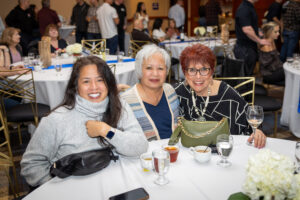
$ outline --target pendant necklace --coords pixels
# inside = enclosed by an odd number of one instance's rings
[[[198,121],[206,121],[205,117],[204,116],[205,113],[209,102],[209,96],[211,92],[211,90],[209,86],[207,89],[207,96],[203,110],[202,109],[200,104],[201,111],[200,109],[201,114],[200,116],[199,109],[200,108],[196,107],[196,99],[194,93],[195,93],[193,89],[191,92],[192,92],[192,98],[193,106],[195,109],[195,111],[199,117],[198,116]]]

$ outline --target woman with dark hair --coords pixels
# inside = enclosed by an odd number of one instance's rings
[[[31,186],[39,186],[52,178],[49,173],[50,167],[54,162],[67,155],[97,149],[110,144],[114,146],[117,152],[126,156],[138,156],[147,151],[148,143],[143,132],[129,106],[125,101],[119,99],[115,78],[107,64],[101,59],[94,56],[89,56],[77,60],[74,65],[62,104],[51,112],[48,116],[43,118],[32,137],[24,154],[21,163],[21,173]]]
[[[166,34],[161,28],[163,22],[161,18],[156,18],[153,24],[152,35],[153,38],[159,40],[161,43],[164,39],[165,41],[166,35]]]
[[[225,116],[228,120],[231,134],[237,135],[238,134],[246,134],[251,133],[251,128],[248,123],[246,117],[246,111],[248,107],[247,103],[239,94],[236,90],[224,82],[213,79],[212,74],[213,75],[216,58],[210,48],[200,44],[197,44],[192,46],[185,48],[180,57],[181,66],[185,76],[185,82],[180,83],[175,89],[180,102],[181,115],[186,119],[196,121],[198,120],[203,121],[219,121]],[[255,134],[251,134],[248,140],[250,143],[254,138],[254,143],[255,147],[260,148],[265,147],[266,137],[261,130],[257,129]]]
[[[11,64],[12,63],[20,62],[22,59],[23,54],[22,52],[22,48],[20,44],[20,29],[15,28],[11,27],[9,27],[5,29],[2,34],[1,43],[5,44],[8,48],[9,50]]]
[[[50,39],[51,49],[51,53],[53,53],[53,54],[57,51],[61,51],[65,49],[67,47],[67,43],[63,38],[62,40],[59,36],[58,28],[57,25],[53,24],[50,24],[46,27],[44,36],[49,36],[51,40]]]
[[[143,31],[149,33],[148,26],[149,28],[149,18],[146,11],[146,7],[144,2],[138,2],[136,11],[135,15],[135,19],[139,19],[142,20],[143,26]]]
[[[169,19],[168,24],[168,28],[167,26],[166,32],[167,38],[174,39],[176,39],[180,34],[179,30],[176,27],[176,23],[174,19]]]

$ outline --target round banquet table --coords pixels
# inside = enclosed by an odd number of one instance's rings
[[[62,102],[70,75],[72,70],[73,57],[63,58],[60,62],[64,65],[60,73],[56,71],[53,66],[48,69],[44,69],[40,71],[33,71],[33,75],[34,79],[36,94],[36,99],[38,103],[42,103],[50,106],[51,110],[57,106]],[[118,83],[126,84],[131,86],[138,82],[138,80],[135,72],[134,59],[124,57],[124,62],[120,63],[116,61],[117,57],[111,55],[107,56],[107,60],[108,64],[116,64],[115,77]],[[28,79],[29,75],[25,75],[20,78],[25,80]],[[55,58],[52,59],[52,63],[55,62]],[[15,63],[16,65],[21,63]]]
[[[96,173],[86,176],[73,176],[63,179],[55,177],[35,190],[24,198],[24,200],[68,200],[66,199],[79,200],[87,199],[90,200],[106,200],[110,197],[136,188],[143,187],[149,194],[151,200],[160,200],[164,199],[179,200],[187,199],[190,200],[212,200],[227,199],[233,193],[242,191],[242,185],[245,178],[246,166],[249,156],[258,153],[259,149],[246,145],[247,136],[234,136],[234,147],[229,159],[233,166],[226,168],[222,168],[215,164],[221,158],[214,153],[211,160],[207,163],[201,164],[194,160],[187,148],[181,146],[178,159],[175,163],[171,163],[169,170],[166,176],[170,181],[167,185],[161,186],[155,184],[154,181],[157,177],[154,172],[143,172],[138,158],[127,158],[119,155],[119,160],[115,162],[111,161],[110,165],[106,168]],[[267,138],[266,148],[288,156],[294,159],[294,154],[295,142],[286,140]],[[167,143],[167,139],[158,141],[153,141],[149,143],[149,153],[154,149],[161,148],[161,145]]]
[[[295,69],[292,65],[285,63],[283,67],[284,67],[285,73],[285,87],[282,111],[280,122],[283,125],[288,126],[290,130],[295,136],[300,138],[300,112],[299,114],[298,109],[300,94],[300,71],[299,69]]]

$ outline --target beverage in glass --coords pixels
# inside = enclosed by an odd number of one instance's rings
[[[165,176],[169,168],[170,161],[170,157],[169,152],[162,149],[159,149],[152,152],[153,157],[153,161],[154,169],[155,173],[158,174],[158,177],[154,182],[159,185],[164,185],[168,183],[169,181]]]
[[[217,147],[218,153],[221,157],[221,160],[217,162],[218,165],[222,167],[226,167],[231,166],[231,164],[227,159],[230,155],[232,151],[233,145],[233,137],[230,135],[226,134],[222,134],[217,136]]]
[[[169,152],[170,156],[170,162],[172,163],[177,161],[177,159],[179,152],[179,146],[175,144],[176,145],[163,145],[163,149]]]
[[[261,123],[263,122],[264,116],[263,108],[261,106],[253,105],[254,106],[249,106],[246,112],[246,117],[249,124],[252,128],[253,132],[254,135],[256,131],[256,130]],[[252,143],[247,143],[250,144]]]
[[[152,159],[152,155],[149,153],[144,153],[140,156],[140,160],[142,168],[144,172],[152,171],[153,169]]]
[[[118,54],[117,59],[118,62],[123,62],[124,52],[120,51]]]

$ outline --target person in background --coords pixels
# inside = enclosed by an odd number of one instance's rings
[[[165,83],[166,77],[170,68],[171,61],[167,52],[163,49],[153,44],[148,45],[144,45],[141,50],[137,53],[136,58],[135,67],[139,82],[131,88],[123,93],[121,97],[125,99],[133,111],[148,140],[162,139],[169,138],[175,129],[179,112],[178,107],[179,103],[174,88],[169,84]]]
[[[205,10],[205,6],[208,0],[202,0],[201,2],[200,0],[200,5],[198,10],[199,18],[198,25],[201,26],[206,26],[206,21]]]
[[[262,26],[262,30],[264,35],[265,36],[263,37],[271,43],[271,45],[260,46],[259,57],[260,70],[262,77],[263,75],[263,81],[266,83],[270,83],[270,84],[283,81],[285,80],[285,76],[283,67],[283,63],[281,61],[279,57],[279,53],[276,48],[274,40],[277,40],[279,35],[280,35],[280,25],[277,23],[272,21]]]
[[[280,54],[280,58],[282,62],[285,62],[287,57],[293,57],[293,54],[296,48],[299,44],[300,26],[300,0],[291,0],[286,2],[283,6],[282,14],[283,28],[283,34],[282,32],[283,39],[283,43]]]
[[[174,19],[176,23],[177,29],[180,29],[178,30],[183,31],[185,22],[185,12],[183,7],[184,5],[184,1],[182,0],[177,0],[175,5],[174,5],[169,9],[168,18],[170,19]]]
[[[8,48],[9,49],[10,59],[11,63],[14,63],[22,61],[22,58],[23,54],[21,45],[19,44],[20,42],[20,30],[16,28],[11,27],[7,27],[3,32],[1,39],[1,43],[5,44]]]
[[[5,21],[7,26],[10,27],[14,27],[20,29],[20,33],[21,37],[20,45],[21,45],[25,56],[26,55],[27,55],[28,46],[30,42],[34,39],[33,34],[33,30],[36,28],[37,24],[36,19],[32,15],[28,9],[30,4],[29,0],[19,0],[19,4],[6,16]]]
[[[106,62],[99,58],[94,56],[89,56],[78,59],[75,63],[66,90],[65,97],[61,105],[55,109],[46,117],[42,118],[29,143],[21,161],[21,175],[24,176],[29,185],[36,187],[43,184],[52,178],[50,174],[50,168],[52,164],[61,158],[70,154],[99,149],[110,144],[115,147],[118,153],[127,156],[138,156],[148,150],[148,143],[139,124],[129,106],[126,102],[119,98],[115,77],[114,76]]]
[[[88,12],[89,6],[84,0],[76,0],[77,3],[73,8],[71,19],[71,24],[76,26],[76,34],[75,32],[76,39],[76,43],[81,43],[81,41],[84,37],[85,40],[87,37],[87,28],[88,22],[86,21],[86,17]]]
[[[174,19],[169,19],[168,23],[168,27],[166,28],[166,32],[167,38],[172,39],[170,38],[176,39],[180,34],[179,30],[176,27],[176,23]]]
[[[206,3],[205,8],[206,27],[207,26],[219,26],[219,15],[223,13],[222,12],[219,0],[210,0]]]
[[[242,134],[247,134],[252,132],[251,128],[248,123],[246,117],[246,111],[248,107],[247,103],[236,90],[224,82],[213,79],[214,70],[215,68],[216,58],[211,49],[201,44],[195,44],[184,49],[180,57],[181,66],[185,76],[185,81],[180,83],[175,89],[180,103],[180,115],[184,117],[186,120],[199,121],[197,120],[214,121],[220,121],[225,116],[228,120],[231,134],[235,135]],[[254,146],[258,148],[263,148],[266,143],[266,137],[261,130],[257,129],[255,134],[253,134],[248,138],[248,142],[252,142],[254,139]]]
[[[148,41],[154,43],[158,43],[159,41],[153,39],[147,34],[143,31],[143,24],[141,19],[135,19],[134,21],[133,30],[131,34],[131,36],[132,40],[139,41]]]
[[[101,35],[99,26],[98,22],[97,15],[96,13],[100,6],[99,4],[99,0],[89,0],[90,4],[86,18],[86,19],[88,22],[87,34],[87,38],[88,40],[97,39],[101,39]]]
[[[161,42],[165,40],[166,38],[166,34],[161,28],[163,22],[161,18],[156,18],[153,24],[152,35],[153,38],[160,41]]]
[[[67,42],[63,39],[59,38],[59,34],[57,25],[53,24],[50,24],[46,27],[44,36],[49,36],[51,40],[50,42],[51,46],[50,45],[51,51],[52,56],[55,56],[55,52],[57,51],[60,52],[64,51],[67,46]]]
[[[125,31],[127,27],[127,21],[126,17],[127,15],[126,8],[123,2],[125,1],[123,0],[115,0],[113,4],[112,5],[116,10],[119,17],[120,22],[119,23],[117,26],[118,34],[118,40],[119,50],[123,52],[125,51]]]
[[[268,14],[266,16],[267,22],[269,22],[273,21],[277,23],[282,27],[280,19],[281,19],[282,0],[275,0],[270,6],[268,10]]]
[[[100,26],[101,34],[104,39],[106,39],[106,45],[109,50],[110,50],[110,54],[115,55],[117,51],[118,43],[118,36],[117,25],[118,25],[120,21],[117,13],[115,8],[111,6],[113,2],[113,0],[105,0],[101,7],[97,10],[97,14],[98,22]]]
[[[61,25],[61,23],[57,14],[55,10],[50,9],[50,0],[41,0],[42,7],[39,11],[37,17],[37,18],[39,25],[40,30],[40,34],[43,35],[45,34],[45,30],[48,25],[51,24],[56,24],[59,28]]]
[[[142,21],[143,27],[143,31],[147,33],[149,33],[149,28],[148,30],[149,24],[149,17],[146,11],[146,7],[144,2],[138,2],[136,12],[134,18],[137,19],[143,20]]]

